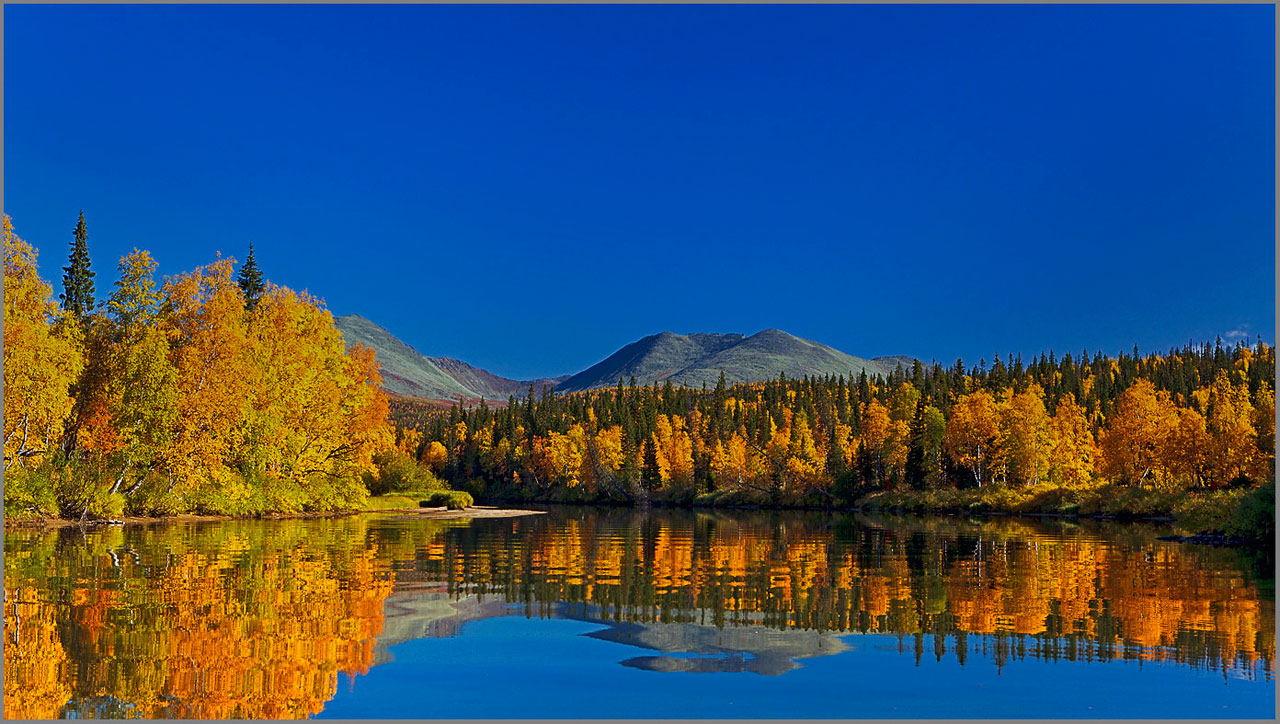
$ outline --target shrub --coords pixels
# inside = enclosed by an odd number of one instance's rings
[[[42,516],[55,515],[58,511],[57,499],[48,467],[43,467],[36,469],[24,469],[15,467],[4,475],[3,495],[5,514],[9,517]]]
[[[374,495],[382,495],[393,492],[415,490],[433,490],[441,488],[443,484],[427,466],[421,464],[405,453],[399,450],[388,450],[375,454],[373,461],[378,471],[372,474],[366,473],[363,478],[368,491]]]
[[[1225,532],[1229,535],[1257,541],[1274,541],[1275,529],[1275,482],[1271,481],[1249,492],[1240,502],[1228,520]]]
[[[63,518],[116,518],[124,513],[124,496],[118,492],[110,493],[114,483],[113,475],[99,467],[64,462],[51,469],[50,478],[57,501],[58,513]]]
[[[434,492],[428,499],[419,502],[419,507],[446,507],[450,509],[464,509],[474,505],[474,500],[470,494],[464,491],[447,490]]]

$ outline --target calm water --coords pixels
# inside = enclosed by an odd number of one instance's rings
[[[559,507],[542,516],[470,521],[423,521],[389,515],[301,521],[245,521],[5,534],[5,717],[343,717],[1275,717],[1275,609],[1271,564],[1237,551],[1157,542],[1157,527],[945,518],[865,518],[843,515],[612,510]]]

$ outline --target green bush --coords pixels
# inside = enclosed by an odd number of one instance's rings
[[[45,467],[34,469],[24,469],[15,467],[4,475],[3,496],[6,517],[15,518],[55,515],[58,511],[58,505],[49,469]]]
[[[421,464],[405,453],[398,450],[389,450],[375,454],[373,461],[378,470],[375,474],[366,473],[363,478],[365,484],[370,494],[379,495],[395,492],[417,490],[436,490],[442,488],[443,484],[427,466]]]
[[[447,490],[434,492],[427,500],[420,501],[420,507],[444,507],[461,510],[473,506],[475,501],[470,494],[464,491]]]
[[[57,501],[58,513],[62,518],[75,519],[83,517],[94,519],[105,518],[117,518],[123,514],[125,499],[121,492],[111,493],[114,483],[114,477],[110,472],[99,467],[82,465],[67,461],[60,461],[50,470],[50,478]]]
[[[1275,531],[1275,482],[1271,481],[1249,492],[1241,501],[1228,520],[1225,531],[1228,535],[1258,541],[1274,541]]]

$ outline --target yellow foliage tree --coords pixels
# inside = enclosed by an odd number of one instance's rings
[[[1110,423],[1101,440],[1103,459],[1103,473],[1110,479],[1135,483],[1145,482],[1151,475],[1160,476],[1165,468],[1161,453],[1167,449],[1166,440],[1178,424],[1177,414],[1168,392],[1156,389],[1148,379],[1138,379],[1121,393],[1112,412]]]
[[[1026,484],[1038,484],[1049,472],[1052,447],[1052,431],[1048,414],[1043,401],[1043,391],[1037,384],[1031,384],[1027,390],[1013,395],[1001,408],[999,448],[1008,467],[1008,479]]]
[[[43,455],[60,443],[74,403],[70,390],[83,368],[83,358],[78,344],[77,325],[65,323],[52,298],[52,289],[38,274],[36,249],[15,234],[10,217],[3,218],[4,254],[4,454],[6,471],[15,463],[25,467],[27,460]]]
[[[1233,382],[1226,370],[1220,371],[1209,391],[1206,421],[1209,434],[1212,440],[1212,458],[1216,483],[1225,483],[1239,476],[1247,475],[1254,467],[1254,462],[1258,454],[1257,433],[1254,422],[1255,412],[1246,384]]]
[[[952,407],[951,416],[947,422],[943,447],[957,464],[969,470],[977,486],[981,487],[989,483],[989,469],[992,460],[996,458],[996,447],[1000,434],[998,409],[994,397],[983,389],[960,397]]]
[[[1074,395],[1068,393],[1060,399],[1050,422],[1052,447],[1049,458],[1049,466],[1051,473],[1059,482],[1070,485],[1079,485],[1090,481],[1094,474],[1099,452],[1084,410],[1076,401]]]

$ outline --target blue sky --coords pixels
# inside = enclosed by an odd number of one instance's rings
[[[166,275],[209,262],[217,251],[242,259],[250,240],[269,279],[324,297],[333,313],[369,316],[426,354],[454,356],[514,378],[579,371],[636,338],[663,330],[750,333],[774,326],[861,356],[896,354],[973,362],[1000,352],[1158,350],[1235,331],[1275,340],[1274,6],[5,6],[5,210],[42,253],[42,270],[57,285],[78,210],[86,211],[100,297],[107,293],[117,259],[135,246],[152,250]]]

